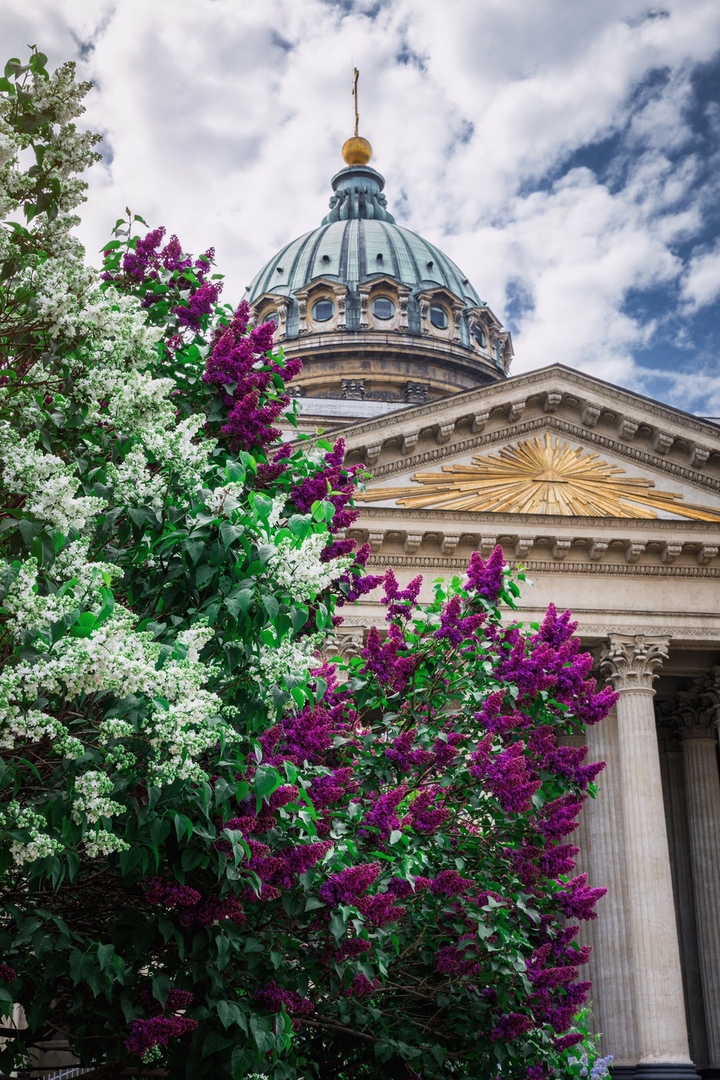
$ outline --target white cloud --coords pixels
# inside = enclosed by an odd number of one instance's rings
[[[693,257],[690,261],[682,282],[682,296],[691,310],[695,311],[717,300],[720,296],[720,244],[717,244],[713,249]]]
[[[713,57],[720,34],[718,0],[667,0],[664,13],[649,15],[647,0],[610,0],[586,4],[555,0],[355,0],[267,0],[262,4],[239,4],[234,0],[6,0],[0,15],[0,37],[9,53],[23,54],[33,40],[57,62],[78,55],[80,74],[96,81],[86,121],[104,132],[111,158],[94,171],[81,234],[91,252],[97,251],[127,204],[154,225],[163,222],[193,251],[216,245],[219,268],[228,275],[226,298],[235,301],[257,270],[282,244],[318,224],[326,210],[331,174],[342,165],[338,149],[352,128],[351,68],[361,68],[361,129],[375,145],[377,167],[386,174],[390,209],[453,256],[501,318],[516,291],[526,297],[515,326],[516,372],[557,359],[636,387],[651,377],[635,357],[650,343],[659,316],[632,313],[627,300],[639,290],[672,289],[688,313],[719,296],[720,257],[703,233],[706,209],[716,195],[703,170],[703,152],[686,124],[694,72]],[[602,174],[572,157],[602,139],[611,140]],[[680,243],[689,249],[684,276],[677,252]]]

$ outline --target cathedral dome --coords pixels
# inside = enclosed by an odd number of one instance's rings
[[[303,371],[297,382],[297,394],[314,402],[303,403],[303,410],[322,415],[334,409],[316,403],[336,399],[356,401],[355,410],[359,417],[435,399],[505,378],[512,354],[511,338],[456,264],[428,240],[397,224],[387,206],[382,175],[365,162],[348,165],[333,177],[329,212],[318,227],[285,245],[257,274],[245,294],[257,324],[272,320],[277,326],[275,342],[303,360]],[[371,152],[367,143],[359,157]]]
[[[331,201],[331,211],[320,226],[289,243],[260,270],[249,288],[247,299],[252,303],[266,291],[290,295],[321,277],[331,278],[352,289],[385,275],[417,292],[440,286],[469,307],[482,307],[483,303],[468,279],[451,259],[419,235],[398,225],[386,208],[383,177],[369,166],[345,168],[333,178],[334,197]]]

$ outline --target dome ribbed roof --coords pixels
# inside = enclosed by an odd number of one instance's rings
[[[330,203],[331,210],[319,228],[307,233],[288,244],[263,267],[253,280],[246,297],[251,304],[263,293],[270,292],[291,295],[321,276],[336,280],[354,289],[361,284],[386,275],[416,291],[443,286],[470,307],[482,306],[482,301],[464,274],[444,253],[415,233],[396,224],[386,207],[383,177],[369,166],[354,166],[342,170],[333,179],[334,194]]]

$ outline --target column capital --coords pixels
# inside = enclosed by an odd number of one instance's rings
[[[681,693],[679,697],[679,722],[678,726],[680,737],[683,742],[694,740],[709,740],[715,743],[715,734],[714,711],[712,707],[708,708],[701,699],[692,699]]]
[[[653,692],[652,682],[657,676],[656,670],[667,657],[670,639],[669,635],[654,635],[636,634],[632,635],[610,634],[602,651],[600,659],[600,667],[606,679],[620,692],[628,690],[641,690]]]

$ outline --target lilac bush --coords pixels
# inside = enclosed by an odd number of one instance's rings
[[[0,890],[0,1004],[7,1018],[22,1004],[28,1028],[10,1033],[0,1052],[5,1072],[26,1064],[33,1045],[61,1033],[83,1064],[97,1066],[96,1075],[358,1080],[385,1077],[546,1078],[599,1070],[582,1014],[590,986],[580,973],[589,951],[576,945],[577,920],[594,919],[599,890],[574,873],[573,829],[602,765],[561,740],[604,717],[614,694],[596,688],[569,614],[551,609],[536,628],[510,621],[518,587],[497,548],[487,561],[473,554],[465,578],[436,584],[433,603],[419,604],[421,581],[365,573],[369,553],[342,534],[358,518],[351,499],[361,473],[345,466],[343,441],[279,441],[295,422],[288,386],[300,365],[273,348],[273,325],[251,327],[248,306],[224,306],[211,250],[194,259],[160,228],[137,237],[138,217],[118,222],[100,273],[85,265],[69,212],[84,196],[76,172],[92,160],[95,138],[75,132],[82,94],[68,65],[51,75],[36,51],[27,65],[11,60],[0,86],[2,208],[26,220],[0,230],[0,393],[2,516],[0,582]],[[332,635],[346,607],[376,588],[384,614],[358,657],[346,664],[332,657]],[[25,149],[37,164],[24,172]]]

